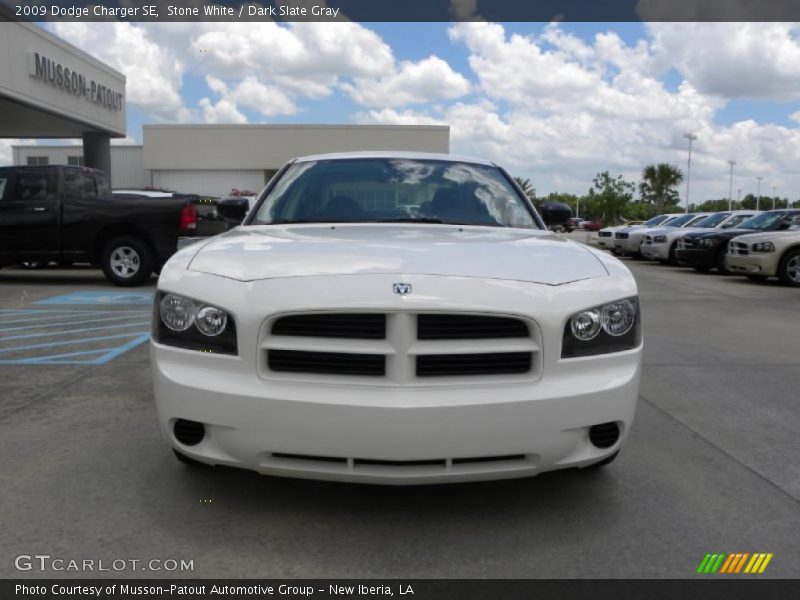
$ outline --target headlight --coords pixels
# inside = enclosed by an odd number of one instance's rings
[[[653,242],[656,243],[664,243],[668,240],[667,239],[666,235],[657,235],[653,237]]]
[[[590,308],[575,314],[569,318],[564,328],[562,348],[562,358],[580,357],[621,351],[636,348],[641,340],[639,303],[637,297],[633,297]]]
[[[156,298],[156,308],[153,323],[153,337],[156,342],[186,349],[213,353],[238,354],[235,321],[224,309],[176,294],[160,292]]]
[[[762,242],[760,243],[754,243],[752,246],[752,252],[775,252],[775,245],[771,242]]]

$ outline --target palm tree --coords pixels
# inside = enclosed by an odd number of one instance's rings
[[[667,163],[661,163],[657,165],[649,164],[643,169],[640,190],[642,197],[652,202],[656,208],[656,214],[661,213],[667,201],[677,197],[677,192],[676,187],[683,179],[683,173],[678,167]]]
[[[536,191],[533,187],[531,182],[529,178],[514,177],[514,179],[517,184],[525,194],[531,201],[534,201],[536,197]]]

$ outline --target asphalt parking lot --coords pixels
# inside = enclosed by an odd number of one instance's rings
[[[388,488],[272,478],[234,470],[184,468],[160,438],[153,406],[146,334],[153,285],[123,297],[94,270],[0,271],[0,577],[88,576],[72,572],[18,572],[14,567],[15,555],[44,554],[70,559],[193,559],[192,573],[128,571],[92,574],[128,577],[420,577],[424,578],[507,577],[692,577],[706,552],[774,552],[774,557],[763,577],[800,577],[800,332],[799,291],[774,284],[758,285],[741,278],[697,274],[692,270],[628,261],[638,280],[644,313],[646,353],[640,404],[630,441],[614,465],[598,472],[560,472],[524,480],[428,487]]]

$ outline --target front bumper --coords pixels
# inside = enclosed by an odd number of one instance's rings
[[[590,465],[619,450],[627,438],[637,404],[643,346],[624,352],[561,360],[561,339],[567,316],[587,307],[636,294],[635,282],[624,267],[610,265],[616,275],[553,286],[519,282],[409,274],[324,277],[296,277],[247,283],[171,268],[162,272],[158,287],[221,306],[236,316],[239,352],[236,356],[197,352],[151,342],[155,399],[162,434],[175,449],[201,462],[239,467],[270,475],[384,484],[414,484],[522,477],[556,469]],[[348,378],[283,375],[264,370],[263,345],[272,314],[317,311],[407,311],[468,312],[514,315],[535,321],[540,354],[535,374],[516,376],[459,376],[397,382],[379,378]],[[207,433],[201,442],[189,447],[178,442],[172,430],[177,418],[203,423]],[[592,425],[615,422],[622,433],[615,445],[601,449],[590,443],[588,431]],[[404,296],[391,293],[393,281],[410,282],[415,293]],[[480,352],[482,342],[474,341],[474,352]]]
[[[627,255],[635,255],[639,253],[643,237],[631,235],[625,239],[614,239],[614,245],[617,252]]]
[[[646,258],[653,260],[669,260],[669,251],[670,247],[668,243],[649,243],[645,242],[641,244],[640,249],[641,254]]]
[[[726,254],[725,259],[726,266],[731,272],[746,275],[752,275],[775,276],[777,271],[777,253],[771,252],[769,253],[751,253],[747,255],[738,255]]]
[[[177,450],[201,462],[239,467],[271,475],[380,484],[418,484],[522,477],[556,469],[589,465],[617,451],[625,443],[634,415],[639,388],[641,348],[601,358],[573,359],[574,373],[567,377],[544,377],[538,382],[502,386],[463,382],[446,388],[384,388],[265,382],[257,377],[227,378],[202,358],[236,361],[227,357],[191,356],[190,352],[152,344],[155,394],[162,433]],[[199,445],[185,446],[176,440],[172,428],[178,418],[204,423],[207,433]],[[622,431],[618,442],[609,448],[597,448],[588,441],[591,425],[616,422]]]
[[[676,250],[676,257],[678,261],[688,266],[702,268],[711,268],[715,267],[715,248],[680,248]]]

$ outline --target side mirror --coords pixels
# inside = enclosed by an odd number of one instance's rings
[[[543,205],[541,209],[541,215],[544,221],[547,226],[560,225],[566,225],[572,216],[571,208],[567,205],[559,202],[548,202]]]
[[[223,218],[241,223],[246,216],[249,210],[249,201],[245,198],[228,198],[218,202],[217,207],[217,211]]]

